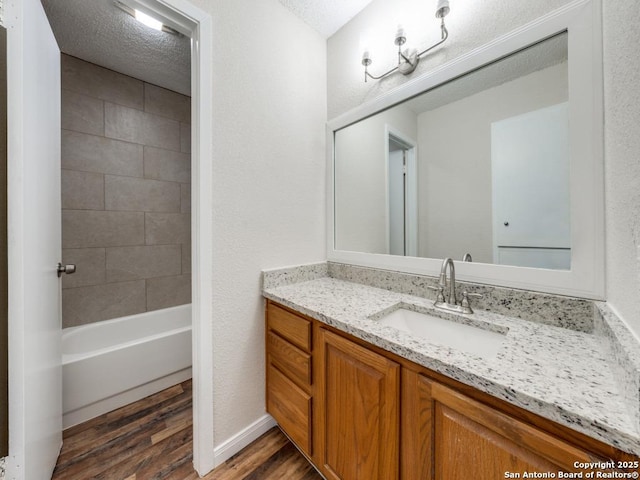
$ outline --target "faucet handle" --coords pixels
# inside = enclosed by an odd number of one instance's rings
[[[471,293],[463,290],[462,295],[461,306],[464,311],[464,313],[473,313],[473,311],[470,306],[469,297],[473,297],[480,298],[484,296],[484,295],[476,293]]]
[[[485,296],[482,294],[475,293],[463,291],[463,296],[470,297],[472,297],[481,298]]]
[[[444,288],[440,285],[438,286],[428,286],[426,287],[430,289],[436,291],[436,303],[440,302],[444,303],[445,299],[444,298]]]

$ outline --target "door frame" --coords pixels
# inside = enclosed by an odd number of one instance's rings
[[[214,468],[213,364],[213,254],[212,195],[211,184],[213,176],[212,160],[213,148],[210,133],[213,129],[213,79],[212,68],[213,48],[213,26],[212,17],[186,0],[134,0],[139,9],[171,21],[173,26],[192,38],[191,59],[191,119],[192,209],[191,218],[192,240],[192,347],[193,369],[193,466],[202,477]]]
[[[405,256],[410,256],[414,257],[418,256],[418,214],[417,169],[417,142],[395,128],[389,124],[385,124],[384,138],[385,164],[385,180],[386,236],[386,251],[390,252],[390,211],[389,204],[390,200],[389,183],[389,143],[391,136],[396,142],[405,146],[408,153],[406,167],[405,188]]]
[[[213,253],[210,247],[213,243],[212,206],[211,182],[213,173],[211,135],[205,132],[212,132],[213,92],[212,58],[213,54],[213,22],[209,14],[191,4],[188,0],[134,0],[142,9],[167,19],[183,28],[192,39],[191,58],[192,124],[192,279],[193,415],[193,466],[201,476],[214,469],[213,389],[213,330],[212,326],[213,306]],[[13,433],[16,440],[20,440],[22,434],[18,425],[19,417],[16,413],[21,411],[21,404],[25,399],[14,396],[10,400],[9,420],[18,427]],[[8,258],[16,268],[9,270],[9,282],[19,282],[23,275],[19,263],[19,252],[12,252]],[[9,204],[21,201],[15,197],[16,192],[13,188],[9,193]],[[18,108],[14,109],[12,118],[22,118]],[[14,321],[18,312],[10,311],[9,322]],[[19,385],[12,385],[10,380],[9,390],[20,391]],[[23,53],[9,50],[8,54],[18,56]],[[14,337],[14,345],[21,345],[21,340]],[[11,368],[22,368],[19,364]],[[13,148],[22,148],[18,144]]]

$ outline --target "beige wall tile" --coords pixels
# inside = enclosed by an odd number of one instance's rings
[[[106,252],[106,270],[107,282],[113,282],[173,275],[179,275],[181,271],[181,245],[162,245],[157,246],[118,247],[108,248]]]
[[[63,210],[62,215],[62,248],[76,248],[97,247],[139,245],[144,245],[144,212],[118,212],[83,210]]]
[[[146,280],[147,296],[147,310],[153,310],[191,303],[191,275],[176,276],[155,278]]]
[[[63,327],[68,327],[140,313],[146,311],[146,293],[144,280],[116,283],[65,289],[62,292]]]
[[[63,88],[118,104],[143,110],[143,82],[133,78],[79,59],[63,54],[61,58],[62,72],[61,70]]]
[[[61,158],[62,168],[100,173],[106,173],[140,177],[143,177],[143,146],[92,135],[62,130],[62,154]]]
[[[62,128],[80,132],[98,135],[103,135],[104,131],[104,102],[98,99],[66,90],[62,89],[62,99],[61,114]]]
[[[180,184],[173,182],[167,182],[129,177],[105,175],[105,206],[107,210],[124,211],[167,212],[180,212],[181,206],[181,199]]]
[[[105,103],[105,136],[116,139],[178,151],[180,147],[180,123],[171,119],[110,103]]]
[[[144,139],[143,126],[145,115],[144,111],[125,107],[111,103],[105,103],[105,136],[112,138],[140,144],[145,144]]]
[[[144,149],[144,177],[152,179],[189,183],[191,179],[191,161],[190,154],[187,154],[159,148],[146,146]]]
[[[97,173],[86,172],[63,169],[61,173],[61,185],[62,189],[61,196],[63,209],[81,209],[104,210],[104,175]]]
[[[191,126],[182,122],[180,125],[180,151],[184,153],[191,153]]]
[[[181,184],[181,213],[191,213],[191,184]]]
[[[105,248],[88,248],[84,249],[62,249],[62,264],[76,264],[76,272],[72,274],[62,276],[62,288],[69,288],[94,285],[105,283],[106,279],[105,258]]]
[[[177,213],[145,213],[145,242],[147,245],[178,244],[190,243],[190,215]]]
[[[191,109],[190,103],[192,98],[148,83],[144,84],[144,111],[173,119],[186,123],[190,123]]]
[[[192,270],[191,263],[191,251],[192,251],[190,243],[186,243],[181,245],[182,257],[182,274],[191,273]]]

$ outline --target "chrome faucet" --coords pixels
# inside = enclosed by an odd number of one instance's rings
[[[462,300],[459,305],[456,294],[455,275],[454,261],[450,258],[445,258],[442,264],[437,287],[428,287],[437,291],[434,307],[444,310],[460,313],[468,314],[473,313],[469,301],[469,296],[481,297],[482,295],[465,291],[462,294]],[[447,284],[447,267],[449,270],[449,278]],[[446,291],[448,285],[448,293]]]
[[[445,296],[445,304],[452,305],[457,305],[457,301],[455,289],[455,269],[453,260],[450,258],[445,258],[442,264],[439,279],[439,285],[444,291],[447,286],[447,267],[449,267],[450,274],[449,275],[449,290],[448,295]]]

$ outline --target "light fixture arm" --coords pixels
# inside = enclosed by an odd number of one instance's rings
[[[406,42],[406,38],[403,30],[400,26],[394,42],[398,47],[398,64],[394,67],[381,75],[377,76],[371,74],[367,69],[372,63],[368,50],[363,53],[362,64],[365,68],[364,73],[364,80],[366,83],[368,78],[375,80],[379,80],[388,76],[399,70],[404,76],[412,73],[416,68],[419,62],[420,58],[435,48],[443,44],[449,38],[449,33],[445,25],[444,18],[449,12],[448,2],[441,0],[436,13],[436,18],[441,18],[441,40],[430,46],[419,53],[414,50],[405,49],[404,53],[401,48]]]

